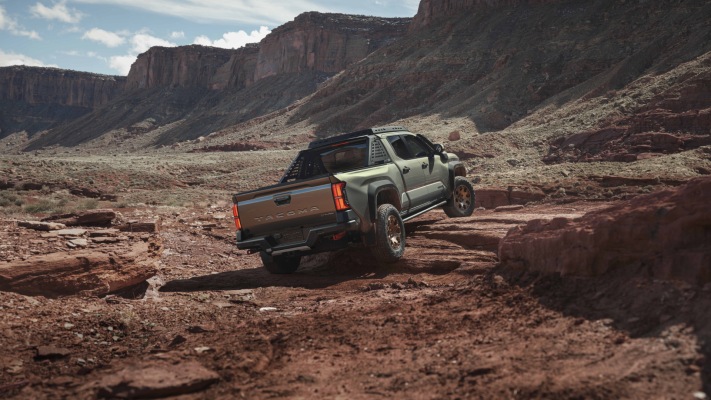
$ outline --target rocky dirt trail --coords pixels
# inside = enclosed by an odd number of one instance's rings
[[[471,218],[447,219],[442,212],[432,212],[406,224],[409,235],[406,257],[394,266],[379,266],[360,248],[310,257],[294,276],[272,276],[262,269],[258,257],[235,249],[228,209],[146,209],[139,212],[162,217],[160,236],[163,247],[157,274],[142,291],[102,296],[33,297],[0,291],[2,316],[0,323],[0,395],[9,398],[35,398],[158,397],[183,394],[182,398],[376,398],[380,397],[447,398],[701,398],[709,391],[710,373],[707,310],[711,303],[711,288],[612,273],[599,278],[545,276],[497,266],[496,242],[512,227],[533,219],[575,218],[609,204],[580,202],[562,205],[548,204],[477,211]],[[9,236],[22,235],[24,228],[5,225]]]

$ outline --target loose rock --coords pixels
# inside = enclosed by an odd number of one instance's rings
[[[201,390],[218,381],[220,376],[213,371],[209,370],[193,360],[176,365],[165,363],[159,363],[129,366],[113,374],[105,376],[98,383],[99,388],[98,395],[104,398],[150,398],[183,395]]]

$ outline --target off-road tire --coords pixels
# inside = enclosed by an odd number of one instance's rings
[[[375,230],[375,244],[372,249],[372,253],[379,262],[384,263],[395,263],[403,256],[406,244],[404,224],[397,208],[390,204],[384,204],[379,206],[376,213]]]
[[[452,218],[469,216],[473,213],[475,205],[475,193],[471,184],[465,177],[457,176],[459,177],[455,177],[452,197],[448,200],[446,205],[442,207],[447,216]]]
[[[263,251],[260,251],[260,257],[265,268],[272,274],[293,274],[298,268],[300,263],[301,257],[300,255],[292,255],[272,256]]]

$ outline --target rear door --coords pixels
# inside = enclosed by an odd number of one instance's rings
[[[407,139],[413,135],[394,135],[386,137],[394,153],[393,161],[398,167],[402,175],[405,186],[405,192],[401,200],[402,204],[402,211],[406,211],[424,203],[427,201],[427,192],[426,190],[427,178],[425,170],[429,164],[427,157],[426,149],[418,149],[417,146],[412,146]]]
[[[447,190],[449,175],[449,171],[448,164],[444,161],[440,155],[434,154],[434,146],[420,134],[416,136],[409,136],[411,142],[416,142],[421,146],[427,148],[429,154],[428,161],[428,165],[425,169],[426,183],[429,190],[429,200],[433,201],[439,199],[443,199],[447,197]]]

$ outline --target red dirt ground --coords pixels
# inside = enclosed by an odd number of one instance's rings
[[[196,379],[199,384],[181,386],[174,394],[186,393],[181,398],[526,398],[702,398],[711,383],[708,340],[710,328],[711,287],[701,288],[682,283],[655,281],[619,274],[593,278],[565,278],[521,273],[500,268],[490,238],[503,236],[510,227],[533,218],[580,214],[602,207],[604,203],[576,203],[564,205],[540,205],[507,212],[477,211],[471,218],[447,220],[442,212],[433,212],[408,223],[408,247],[404,259],[391,266],[378,266],[362,248],[311,257],[294,276],[269,275],[260,265],[259,257],[235,249],[226,209],[217,211],[216,228],[200,220],[200,209],[163,214],[163,251],[159,274],[141,299],[123,296],[43,298],[0,292],[0,366],[0,395],[7,398],[91,398],[126,394],[113,380],[135,370],[148,376],[171,370]]]

